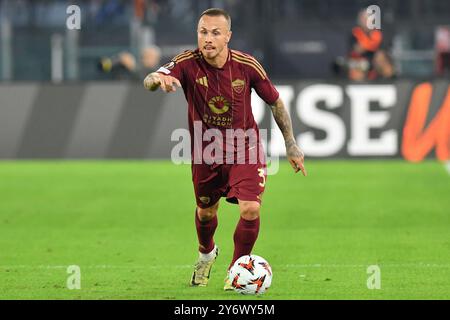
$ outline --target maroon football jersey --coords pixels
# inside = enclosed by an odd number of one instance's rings
[[[180,81],[188,104],[188,118],[191,137],[191,146],[192,156],[198,158],[199,154],[211,143],[206,135],[212,136],[218,130],[223,136],[223,145],[229,153],[231,148],[236,154],[237,148],[237,139],[231,147],[226,137],[233,130],[241,129],[245,132],[252,128],[257,134],[257,145],[260,146],[258,126],[254,119],[251,106],[251,88],[255,89],[257,93],[267,104],[272,105],[278,99],[279,94],[271,82],[263,68],[253,56],[234,50],[229,50],[227,61],[222,68],[217,68],[206,62],[200,51],[196,49],[183,52],[175,57],[167,64],[156,71],[174,77]],[[247,151],[256,142],[245,139],[245,147]],[[202,142],[195,144],[194,139],[194,131],[197,136],[202,135],[200,138]]]

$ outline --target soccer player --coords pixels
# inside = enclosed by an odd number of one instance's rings
[[[228,13],[222,9],[212,8],[203,12],[200,16],[197,29],[198,41],[198,49],[183,52],[175,57],[168,63],[146,77],[143,82],[146,89],[153,91],[159,88],[168,93],[176,91],[176,86],[182,87],[188,104],[188,118],[191,137],[192,167],[192,176],[197,206],[195,212],[195,222],[199,244],[199,256],[190,282],[191,286],[207,286],[212,266],[219,252],[213,238],[218,222],[217,215],[220,197],[226,197],[227,201],[239,205],[240,218],[234,233],[234,252],[230,267],[239,257],[250,254],[259,234],[261,197],[264,190],[267,172],[264,156],[253,158],[249,155],[252,150],[261,148],[257,125],[252,114],[251,103],[251,89],[256,90],[257,94],[271,107],[272,113],[284,137],[288,160],[296,173],[300,171],[306,176],[303,153],[296,143],[292,130],[291,120],[278,93],[263,68],[253,56],[228,48],[228,44],[231,38],[231,19]],[[226,136],[230,129],[245,131],[244,139],[238,146],[234,145],[234,136],[230,152],[224,153],[230,149],[230,143],[217,143],[223,148],[216,148],[213,156],[198,159],[198,155],[202,156],[209,147],[204,139],[193,141],[198,130],[203,136],[219,132]],[[239,146],[245,149],[245,156],[229,157],[235,155]],[[224,290],[232,290],[231,285],[226,276]],[[218,150],[222,150],[223,155],[217,155]],[[252,137],[252,131],[257,133]]]

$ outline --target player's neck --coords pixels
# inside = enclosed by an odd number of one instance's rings
[[[228,58],[229,52],[229,48],[227,47],[225,47],[219,55],[218,55],[213,59],[208,59],[205,57],[204,57],[206,62],[212,66],[216,68],[222,68],[226,63]]]

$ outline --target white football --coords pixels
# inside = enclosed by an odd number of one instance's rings
[[[272,280],[272,269],[268,262],[262,257],[255,255],[247,255],[239,258],[230,269],[228,274],[229,280],[235,291],[243,294],[258,295],[262,294],[270,287]]]

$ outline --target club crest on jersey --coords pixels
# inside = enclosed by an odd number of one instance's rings
[[[229,110],[230,106],[230,103],[222,96],[215,96],[209,100],[208,105],[213,112],[217,114],[221,114],[225,113]]]
[[[234,91],[238,94],[242,93],[244,89],[245,85],[245,81],[240,79],[235,79],[237,80],[232,81],[232,86]]]
[[[198,198],[200,199],[199,200],[203,203],[206,204],[206,205],[210,203],[210,197],[202,196]]]

